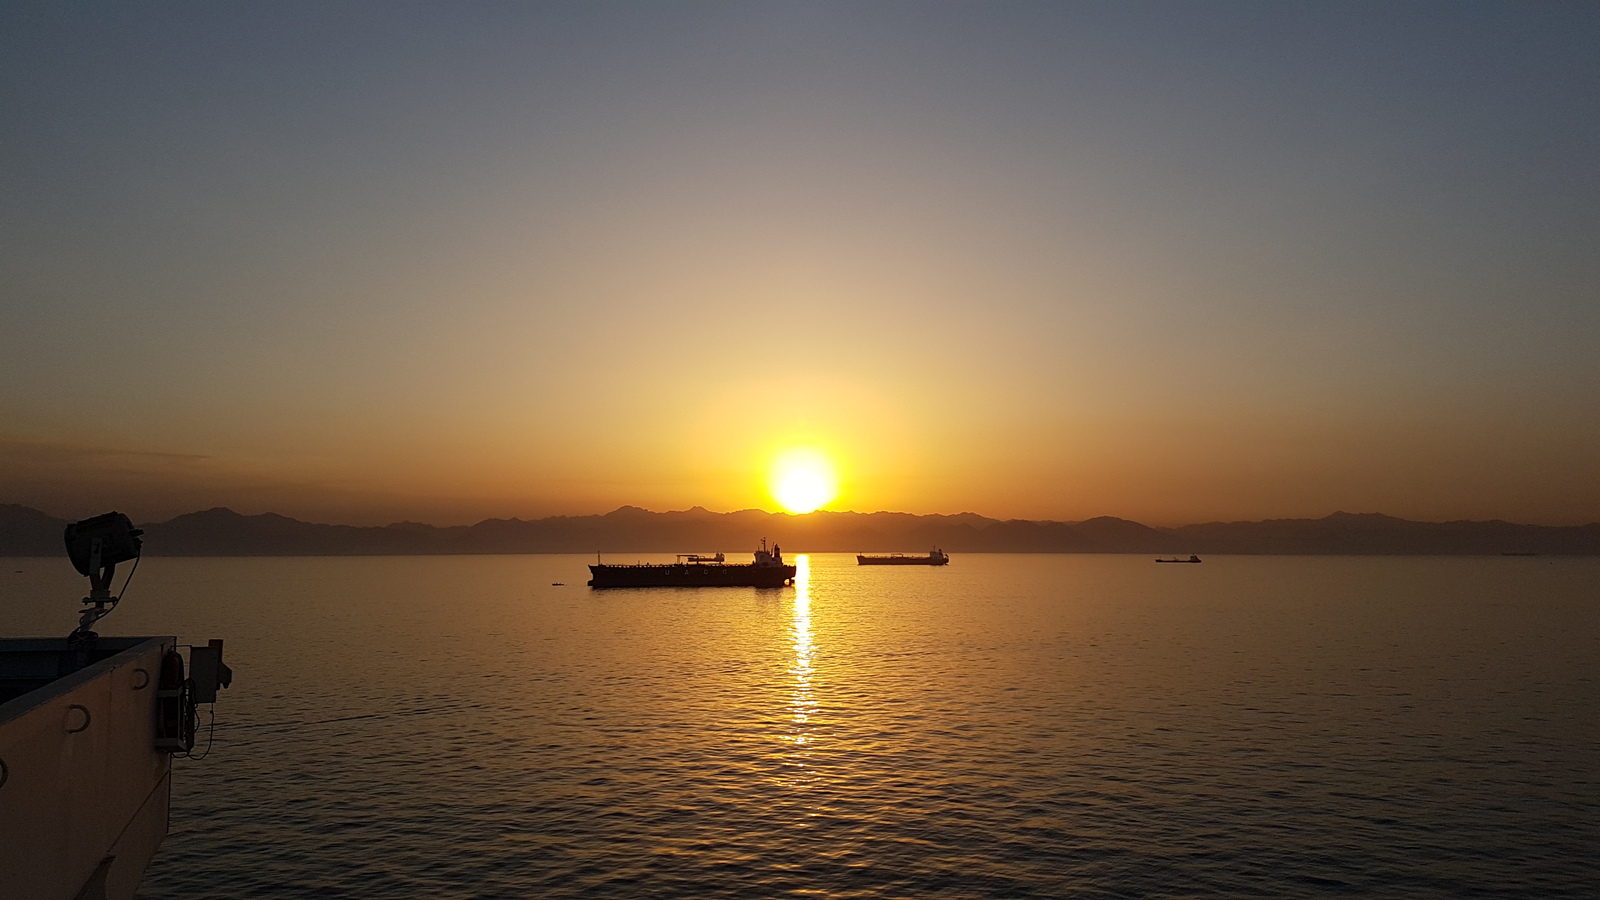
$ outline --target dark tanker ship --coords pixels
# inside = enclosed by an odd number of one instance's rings
[[[907,556],[903,554],[896,553],[885,556],[857,555],[858,565],[912,565],[941,566],[949,564],[949,556],[941,550],[936,548],[928,556]]]
[[[712,557],[680,553],[677,563],[660,564],[607,565],[599,563],[589,566],[592,574],[589,586],[596,588],[639,587],[708,587],[731,586],[754,587],[780,587],[793,581],[797,567],[784,564],[779,546],[775,545],[769,553],[763,538],[761,548],[755,552],[753,564],[726,564],[721,552]]]

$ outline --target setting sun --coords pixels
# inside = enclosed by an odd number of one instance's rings
[[[770,485],[772,495],[786,511],[796,514],[808,513],[824,506],[835,498],[838,492],[837,478],[830,462],[818,452],[806,448],[780,454],[772,467]]]

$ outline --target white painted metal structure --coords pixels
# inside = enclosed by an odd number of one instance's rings
[[[95,662],[71,672],[75,651],[65,639],[0,639],[0,773],[0,895],[31,900],[131,900],[144,871],[167,833],[171,778],[171,755],[157,746],[157,687],[164,656],[177,645],[174,637],[98,638]]]

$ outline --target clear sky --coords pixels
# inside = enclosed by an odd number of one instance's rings
[[[619,506],[775,509],[765,469],[795,447],[831,459],[841,489],[831,508],[1075,519],[1110,513],[1154,524],[1369,511],[1426,519],[1495,517],[1563,525],[1600,518],[1600,3],[282,3],[42,4],[0,1],[0,498],[74,516],[116,507],[145,520],[212,505],[355,523],[601,512]]]

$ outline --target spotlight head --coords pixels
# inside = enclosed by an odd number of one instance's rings
[[[80,574],[94,578],[117,563],[135,559],[140,555],[142,530],[135,528],[127,516],[118,512],[110,512],[105,514],[70,524],[65,529],[64,538],[67,554],[73,565]]]

